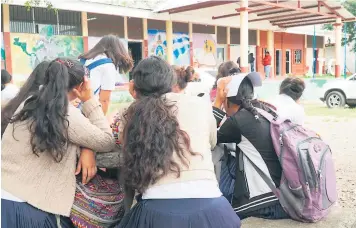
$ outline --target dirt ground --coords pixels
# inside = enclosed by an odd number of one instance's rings
[[[337,172],[337,185],[339,197],[338,203],[334,207],[331,213],[326,219],[315,224],[305,224],[296,222],[289,220],[272,221],[252,218],[243,221],[242,226],[244,228],[297,228],[301,227],[314,228],[356,228],[356,118],[352,117],[326,116],[312,116],[307,118],[306,123],[307,127],[316,131],[328,142],[333,152],[333,156]],[[356,112],[356,109],[349,111]]]

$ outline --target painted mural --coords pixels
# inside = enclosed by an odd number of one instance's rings
[[[173,33],[173,61],[175,65],[185,66],[190,65],[190,56],[189,49],[190,47],[188,34],[182,33]],[[166,49],[167,44],[166,41],[166,35],[165,31],[153,30],[148,30],[148,47],[149,55],[156,55],[161,57],[167,60]]]
[[[200,67],[214,67],[218,64],[217,53],[217,46],[216,35],[214,34],[209,34],[193,33],[193,43],[194,41],[193,50],[194,56],[193,58],[194,64],[199,66]]]
[[[76,59],[84,50],[82,37],[70,36],[64,36],[54,35],[52,26],[43,26],[40,31],[40,34],[30,34],[10,33],[12,61],[12,69],[15,81],[25,81],[34,68],[41,62],[45,60],[52,60],[58,57],[67,57]]]
[[[6,59],[5,50],[4,46],[3,33],[1,33],[1,69],[5,69],[5,65],[6,67],[5,63]]]

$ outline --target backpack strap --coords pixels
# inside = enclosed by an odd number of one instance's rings
[[[274,116],[270,113],[262,109],[258,108],[256,108],[256,109],[260,115],[261,115],[265,118],[271,123],[274,122],[272,123],[280,124],[286,121],[286,119],[280,118],[277,114]]]
[[[102,58],[104,59],[100,59],[93,62],[87,66],[86,66],[88,69],[90,71],[95,68],[99,66],[104,64],[113,63],[112,59],[108,58]]]

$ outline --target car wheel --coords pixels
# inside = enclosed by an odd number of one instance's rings
[[[332,91],[327,95],[326,102],[327,106],[330,108],[337,108],[344,107],[346,102],[345,99],[345,97],[341,92],[337,91]]]

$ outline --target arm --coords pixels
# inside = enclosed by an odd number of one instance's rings
[[[99,96],[99,100],[102,106],[102,109],[105,115],[106,115],[109,108],[111,97],[111,95],[112,91],[110,90],[101,90]]]
[[[212,151],[215,147],[217,143],[217,136],[216,125],[216,121],[214,117],[214,115],[210,115],[210,141],[211,149]],[[209,106],[210,110],[210,114],[212,111],[211,106],[210,108]]]
[[[69,141],[82,147],[88,148],[94,151],[103,152],[108,152],[112,150],[115,146],[115,141],[113,137],[111,128],[106,118],[103,113],[101,105],[94,97],[83,103],[82,109],[83,115],[80,110],[71,105],[69,106],[68,115],[68,120],[69,124],[68,133]]]
[[[217,143],[237,143],[237,144],[241,142],[241,134],[238,126],[234,118],[232,117],[231,117],[227,119],[226,120],[218,130],[217,133]],[[213,107],[213,112],[218,128],[220,125],[222,120],[225,118],[226,114],[225,112],[215,107]]]
[[[234,143],[239,144],[241,141],[241,133],[236,121],[233,117],[231,117],[227,119],[218,130],[217,135],[217,142],[220,143]]]

